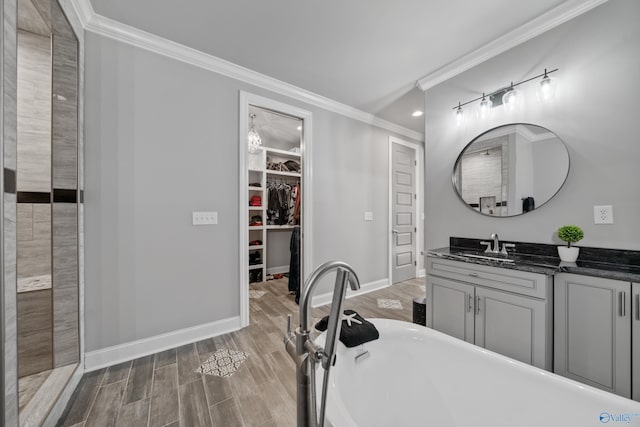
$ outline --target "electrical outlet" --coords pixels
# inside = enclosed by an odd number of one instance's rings
[[[594,206],[594,224],[613,224],[614,222],[613,213],[613,209],[611,205],[604,205],[600,206]]]
[[[364,221],[373,221],[373,212],[364,212]]]
[[[214,225],[218,223],[217,212],[192,212],[192,225]]]

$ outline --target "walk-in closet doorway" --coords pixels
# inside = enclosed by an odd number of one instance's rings
[[[240,92],[239,132],[240,186],[239,226],[240,248],[240,314],[242,328],[250,324],[249,298],[261,292],[250,292],[255,285],[269,283],[268,279],[281,277],[280,286],[283,280],[293,285],[298,280],[300,294],[303,288],[305,275],[311,271],[311,240],[312,220],[311,197],[312,193],[311,162],[312,113],[299,108],[246,92]]]

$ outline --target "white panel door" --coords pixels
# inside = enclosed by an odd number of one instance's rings
[[[415,181],[415,168],[416,156],[415,149],[400,144],[392,143],[392,246],[392,284],[414,278],[416,269],[416,204]]]

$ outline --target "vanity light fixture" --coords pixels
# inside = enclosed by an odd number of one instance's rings
[[[257,115],[255,113],[251,113],[250,116],[251,122],[249,131],[247,136],[248,142],[248,151],[251,153],[256,153],[258,149],[262,143],[261,139],[254,126],[254,119]]]
[[[464,112],[461,107],[461,106],[460,102],[455,113],[456,121],[457,125],[461,125],[464,119]]]
[[[549,76],[546,68],[542,79],[539,84],[537,95],[538,100],[542,102],[547,102],[554,99],[557,85],[556,83],[556,79]]]
[[[424,114],[423,111],[419,110],[417,110],[412,113],[413,118],[414,117],[420,117]]]
[[[503,94],[502,98],[502,102],[508,110],[512,111],[520,104],[521,96],[520,91],[514,88],[513,82],[511,82],[509,89]]]
[[[483,94],[482,99],[479,105],[478,111],[478,115],[481,119],[485,119],[486,118],[491,114],[493,103],[490,99],[486,99],[486,97],[484,93]]]
[[[546,67],[543,73],[516,83],[511,82],[509,86],[492,92],[488,94],[483,92],[481,96],[463,103],[459,102],[457,106],[451,107],[455,111],[456,121],[458,125],[462,123],[464,114],[462,107],[477,101],[481,101],[478,110],[478,115],[482,118],[487,117],[493,108],[503,104],[509,109],[513,109],[522,102],[522,94],[515,88],[521,84],[543,77],[539,84],[537,97],[541,102],[545,102],[554,98],[557,86],[555,79],[548,76],[559,69],[547,70]]]

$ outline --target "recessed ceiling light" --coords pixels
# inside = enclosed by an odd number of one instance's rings
[[[419,117],[423,115],[424,114],[423,111],[419,110],[417,110],[412,113],[413,118],[414,117]]]

